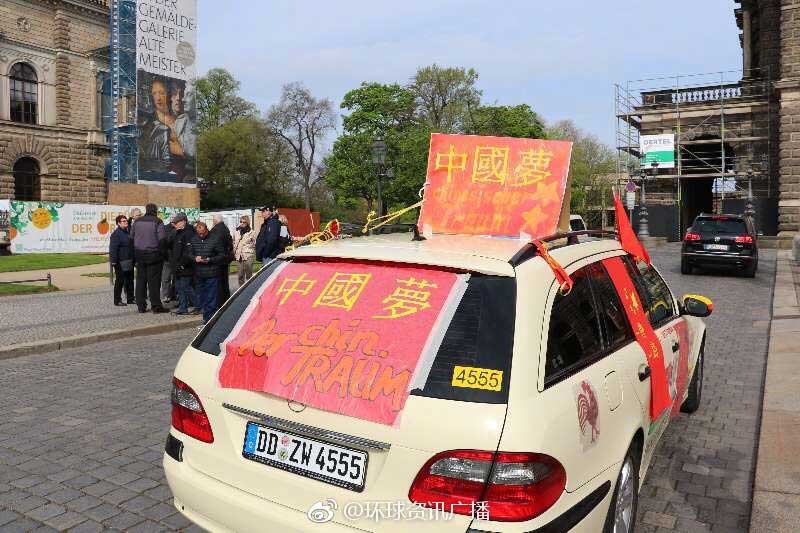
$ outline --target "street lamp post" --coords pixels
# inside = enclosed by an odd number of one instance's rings
[[[746,205],[745,210],[745,215],[749,217],[754,220],[755,215],[755,211],[753,202],[752,183],[753,173],[752,169],[747,171],[748,187],[748,193]]]
[[[388,150],[386,143],[382,138],[378,137],[374,141],[371,147],[372,157],[373,163],[376,167],[377,171],[377,197],[378,207],[377,211],[378,217],[383,217],[382,186],[382,178],[385,174],[385,167],[386,157]]]
[[[646,205],[646,188],[647,174],[646,169],[642,168],[641,173],[641,198],[640,219],[638,236],[641,238],[650,238],[648,219],[648,211]],[[658,162],[654,161],[651,164],[653,171],[653,177],[657,174]]]

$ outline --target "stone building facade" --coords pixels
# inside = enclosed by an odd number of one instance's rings
[[[83,203],[105,203],[108,195],[103,169],[110,152],[101,128],[100,104],[100,87],[104,72],[108,70],[109,16],[107,0],[0,0],[0,198]]]
[[[630,108],[617,112],[617,116],[634,135],[628,135],[619,148],[635,161],[639,156],[638,135],[670,133],[676,135],[676,169],[652,169],[653,178],[646,180],[651,235],[679,239],[696,215],[702,212],[743,212],[753,205],[758,229],[766,235],[777,235],[777,245],[788,245],[792,236],[800,231],[800,0],[735,0],[733,4],[742,50],[742,68],[739,72],[662,79],[657,88],[637,90],[624,96],[637,103]]]

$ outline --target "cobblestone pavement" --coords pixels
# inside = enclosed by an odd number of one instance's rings
[[[161,465],[164,444],[170,421],[169,389],[172,372],[179,356],[196,331],[182,331],[169,334],[96,344],[81,348],[0,361],[0,493],[0,532],[68,530],[86,532],[114,529],[138,532],[188,528],[190,524],[173,508]]]
[[[682,414],[672,422],[657,450],[640,497],[637,532],[665,531],[715,531],[735,532],[748,530],[754,478],[764,371],[766,359],[776,255],[774,250],[761,250],[757,278],[749,279],[724,271],[701,271],[689,276],[681,275],[679,267],[680,249],[678,243],[651,250],[652,259],[678,298],[687,293],[703,294],[711,298],[715,304],[713,314],[707,320],[707,334],[704,385],[700,409],[693,415]]]
[[[0,531],[99,531],[103,530],[158,531],[186,528],[197,531],[174,510],[160,464],[169,421],[168,393],[172,371],[179,355],[195,331],[182,332],[96,344],[87,347],[0,361]],[[748,523],[774,266],[774,253],[763,250],[759,273],[754,280],[719,273],[681,276],[678,269],[679,249],[671,245],[653,250],[653,258],[678,295],[694,291],[714,298],[715,311],[708,321],[704,393],[700,410],[692,416],[682,415],[668,428],[642,490],[638,531],[745,531]]]

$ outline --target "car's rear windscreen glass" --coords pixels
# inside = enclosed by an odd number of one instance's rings
[[[746,227],[744,221],[736,219],[723,219],[701,218],[696,220],[692,228],[694,232],[702,234],[725,234],[742,235],[747,233]]]
[[[516,297],[516,283],[514,278],[473,275],[470,279],[465,293],[447,329],[424,387],[412,390],[413,395],[452,400],[487,403],[507,403],[513,345]]]
[[[412,395],[452,400],[487,403],[507,403],[513,345],[516,296],[516,284],[514,278],[473,274],[468,279],[466,289],[446,328],[439,348],[423,386],[411,390]],[[232,297],[191,345],[195,348],[213,355],[220,355],[220,345],[230,334],[258,290],[283,261],[276,261],[262,269],[246,286]]]

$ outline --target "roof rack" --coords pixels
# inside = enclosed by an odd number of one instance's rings
[[[567,246],[579,243],[578,236],[600,236],[598,237],[608,236],[612,238],[617,238],[617,232],[605,230],[578,230],[580,231],[560,232],[536,240],[546,243],[562,239],[567,239]],[[510,265],[515,268],[526,261],[539,255],[537,249],[532,243],[528,243],[523,247],[508,261]]]

